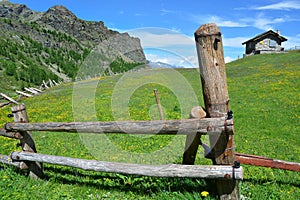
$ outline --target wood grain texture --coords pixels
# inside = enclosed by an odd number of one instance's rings
[[[34,140],[33,140],[31,132],[25,131],[19,131],[19,132],[22,136],[20,139],[21,144],[23,152],[30,152],[35,153],[37,152]],[[29,168],[29,176],[32,178],[36,179],[40,178],[43,179],[44,177],[42,163],[34,162],[25,162],[20,164],[21,166],[25,166]],[[26,108],[24,104],[20,104],[11,108],[12,112],[14,116],[14,121],[18,123],[22,123],[25,124],[29,122],[28,116],[27,115]]]
[[[32,97],[33,95],[25,93],[25,92],[20,91],[16,90],[16,93],[22,95],[26,97]]]
[[[2,136],[14,139],[21,139],[22,137],[22,135],[18,132],[8,132],[4,129],[0,129],[0,136]]]
[[[5,99],[9,101],[18,105],[19,103],[13,99],[6,95],[2,93],[0,93],[0,97],[1,96]]]
[[[13,162],[12,160],[9,156],[3,155],[0,154],[0,164],[4,164],[14,166],[20,168],[20,162],[16,161],[18,162]]]
[[[179,165],[175,164],[163,165],[150,165],[134,164],[111,162],[106,162],[94,160],[89,160],[57,156],[41,154],[26,152],[14,152],[10,155],[13,161],[29,161],[40,162],[59,165],[68,166],[78,168],[85,170],[89,170],[96,171],[117,173],[126,174],[139,175],[159,177],[193,177],[213,179],[243,179],[243,169],[241,168],[235,169],[231,166],[199,165]]]
[[[125,121],[95,122],[59,122],[37,123],[9,123],[5,124],[5,129],[9,131],[44,131],[67,132],[97,133],[101,134],[108,133],[135,134],[140,134],[177,135],[175,134],[183,135],[196,134],[194,133],[204,134],[219,135],[223,130],[233,131],[233,120],[226,121],[226,126],[225,123],[225,118],[205,118],[203,119],[172,120],[137,121]]]
[[[205,108],[208,117],[226,117],[227,113],[230,109],[229,104],[229,97],[226,76],[226,72],[221,33],[220,28],[215,24],[211,23],[209,24],[205,24],[198,28],[194,34],[195,38],[199,64],[201,83],[202,83],[203,95],[205,104]],[[233,165],[235,160],[234,149],[233,134],[229,134],[226,130],[219,135],[210,135],[210,143],[212,151],[212,160],[214,164],[223,165]],[[234,181],[217,181],[216,186],[217,192],[221,199],[240,199],[239,190],[237,181]]]
[[[269,158],[261,156],[252,155],[239,153],[235,153],[237,161],[238,161],[242,164],[252,165],[257,166],[268,167],[278,169],[288,170],[293,171],[300,172],[300,163],[291,162],[280,160]]]

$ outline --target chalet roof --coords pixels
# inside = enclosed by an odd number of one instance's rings
[[[281,42],[287,41],[288,40],[284,37],[280,35],[272,30],[270,30],[268,31],[256,36],[255,37],[244,42],[241,44],[243,45],[250,42],[259,40],[269,35],[273,35],[278,38]]]

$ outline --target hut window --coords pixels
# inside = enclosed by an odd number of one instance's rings
[[[270,40],[269,43],[269,47],[272,48],[276,48],[276,41],[274,40]]]

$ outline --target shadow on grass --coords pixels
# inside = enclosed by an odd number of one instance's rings
[[[132,192],[137,194],[150,195],[151,193],[164,192],[198,192],[207,191],[211,193],[213,192],[213,187],[211,181],[207,181],[203,179],[191,178],[168,178],[150,177],[144,176],[124,175],[112,173],[97,172],[80,170],[78,169],[64,167],[52,166],[47,165],[44,168],[45,175],[47,180],[51,181],[55,181],[56,183],[76,185],[82,185],[90,187],[99,188],[106,190],[117,190],[127,192]]]

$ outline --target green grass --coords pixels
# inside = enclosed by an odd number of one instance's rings
[[[152,89],[158,89],[166,119],[182,119],[187,118],[191,108],[196,105],[203,105],[199,71],[195,69],[160,70],[162,69],[132,74],[128,74],[80,82],[75,84],[68,84],[51,89],[38,96],[24,100],[31,122],[64,121],[91,121],[98,120],[102,121],[121,120],[153,120],[159,118]],[[298,52],[285,54],[263,55],[249,57],[227,64],[228,86],[231,106],[235,119],[235,143],[237,152],[260,155],[295,162],[300,162],[300,139],[298,135],[300,131],[300,91],[300,57]],[[64,167],[49,165],[45,164],[46,180],[31,180],[20,171],[4,166],[0,170],[0,185],[2,189],[0,195],[3,199],[14,198],[51,199],[201,199],[201,191],[212,191],[210,184],[200,179],[170,178],[157,178],[90,172]],[[160,164],[181,162],[185,138],[180,136],[150,136],[106,135],[35,132],[33,134],[39,153],[122,162]],[[244,165],[245,179],[240,182],[241,194],[250,199],[297,199],[300,195],[300,174],[295,172]],[[0,138],[0,153],[8,155],[11,151],[21,150],[15,146],[17,141],[5,138]],[[0,124],[13,121],[5,116],[11,111],[9,107],[0,110]],[[203,151],[199,150],[196,160],[196,164],[210,164],[210,161],[204,158]],[[211,194],[205,199],[214,199]],[[204,136],[203,141],[208,142],[208,138]]]

